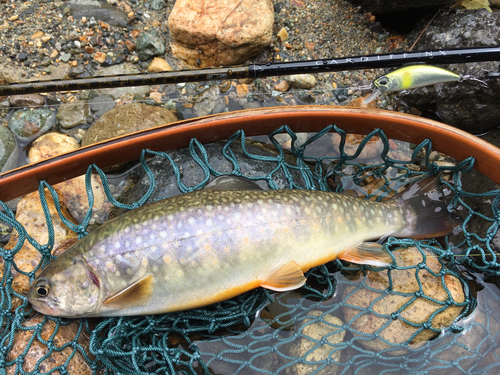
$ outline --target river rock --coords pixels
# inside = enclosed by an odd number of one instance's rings
[[[369,12],[381,14],[386,13],[393,13],[393,12],[409,10],[419,8],[426,8],[433,7],[433,8],[449,4],[456,3],[456,0],[393,0],[389,1],[385,0],[348,0],[354,4],[362,6],[364,10]]]
[[[156,155],[148,163],[155,178],[155,189],[149,200],[151,202],[168,197],[181,194],[177,184],[177,179],[168,160]],[[194,187],[203,181],[205,176],[201,168],[192,157],[188,148],[184,148],[167,152],[179,169],[181,181],[187,186]],[[230,148],[239,162],[241,172],[247,177],[262,177],[268,175],[276,169],[276,162],[261,161],[249,158],[242,150],[241,143],[238,139],[231,144]],[[209,164],[216,170],[224,174],[231,174],[235,166],[222,155],[222,149],[227,141],[220,141],[204,146],[206,151]],[[137,183],[128,193],[123,202],[129,204],[136,202],[146,194],[150,184],[147,174],[143,172]],[[273,148],[258,142],[247,140],[245,144],[246,151],[251,154],[269,157],[276,157],[279,153]],[[272,175],[272,179],[279,189],[289,188],[289,183],[281,169]],[[306,187],[301,174],[297,170],[290,170],[291,175],[299,187]],[[285,162],[291,165],[296,165],[295,156],[285,152]],[[264,180],[254,180],[262,189],[269,189],[269,184]],[[124,211],[113,209],[113,216]],[[215,177],[212,174],[208,180],[212,181]]]
[[[58,190],[60,198],[65,204],[72,216],[78,223],[82,222],[89,208],[85,179],[85,174],[67,181],[62,182],[54,186]],[[34,141],[29,152],[29,158],[31,164],[52,157],[77,149],[79,145],[75,138],[56,132],[43,135]],[[112,204],[106,198],[101,179],[93,174],[91,178],[91,183],[94,199],[91,224],[97,223],[101,224],[106,220]]]
[[[4,172],[14,168],[17,162],[17,146],[15,138],[9,129],[9,128],[0,125],[0,171]]]
[[[44,105],[45,101],[44,97],[38,94],[26,94],[24,95],[18,95],[10,96],[9,99],[10,103],[12,107],[41,107]]]
[[[316,86],[317,82],[316,78],[311,74],[298,74],[296,75],[291,75],[289,78],[290,82],[294,88],[305,89],[311,89]]]
[[[146,61],[155,56],[160,56],[165,54],[165,44],[161,37],[158,36],[156,29],[152,29],[147,32],[142,32],[136,41],[136,50],[137,55],[141,61]]]
[[[334,316],[326,314],[318,310],[312,310],[307,313],[308,316],[322,317],[317,321],[310,323],[311,318],[305,319],[297,334],[297,339],[292,342],[288,355],[299,358],[303,361],[315,362],[330,359],[339,362],[341,357],[341,351],[338,346],[342,343],[346,332],[342,327],[343,323],[340,319]],[[297,363],[285,369],[285,374],[290,375],[305,375],[313,373],[320,375],[336,375],[338,371],[338,366],[334,364],[328,365],[320,369],[323,364],[315,364]],[[323,344],[317,342],[325,340]]]
[[[410,348],[418,348],[426,342],[439,334],[429,329],[422,329],[408,324],[402,321],[399,316],[415,324],[422,324],[427,322],[432,314],[443,307],[418,295],[419,287],[415,274],[417,270],[424,295],[444,302],[449,298],[441,282],[441,277],[434,276],[424,268],[419,269],[419,264],[424,260],[418,248],[414,248],[398,249],[393,252],[395,256],[398,267],[408,267],[404,269],[395,269],[391,271],[393,291],[401,293],[409,293],[411,296],[404,296],[388,291],[389,281],[387,270],[379,271],[366,270],[366,277],[360,271],[351,281],[361,284],[358,286],[347,285],[343,295],[344,303],[358,307],[343,307],[345,321],[349,321],[352,329],[357,330],[369,335],[374,334],[374,338],[370,340],[358,340],[360,344],[376,352],[387,349],[394,349],[383,354],[390,355],[403,355],[407,350],[397,346],[408,344]],[[450,325],[459,315],[463,307],[452,305],[434,316],[431,322],[433,328],[441,329]],[[459,303],[464,302],[465,298],[461,283],[457,278],[449,274],[444,274],[444,280],[453,298],[453,302]],[[435,273],[441,273],[442,266],[432,252],[425,250],[426,258],[426,264]],[[414,301],[394,317],[390,316],[415,297]],[[366,309],[370,307],[377,313],[389,317],[381,317],[371,313]],[[387,323],[389,324],[377,334],[374,333]],[[387,344],[379,338],[386,340],[394,345]],[[410,341],[411,336],[417,332],[419,333]],[[354,332],[354,336],[361,336]],[[361,286],[362,281],[366,287]]]
[[[105,140],[127,134],[137,131],[146,129],[177,121],[177,117],[170,111],[165,108],[136,103],[129,103],[114,108],[106,113],[88,129],[82,139],[82,147]]]
[[[445,123],[476,134],[481,134],[500,126],[500,79],[488,80],[486,88],[478,82],[469,80],[459,83],[447,83],[424,87],[413,90],[403,98],[409,106],[415,107],[424,112],[435,112]],[[417,42],[414,50],[428,50],[451,49],[471,47],[494,46],[500,44],[500,12],[489,13],[486,9],[465,10],[461,11],[455,9],[447,12],[440,12]],[[471,75],[480,79],[484,78],[485,71],[498,72],[498,62],[491,61],[487,62],[446,65],[440,66],[462,75]],[[427,26],[428,20],[420,24],[415,32],[408,37],[409,44],[416,40],[422,29]]]
[[[123,95],[144,96],[150,93],[149,86],[136,86],[134,87],[122,87],[103,89],[96,90],[99,94],[111,96],[115,100],[120,98]],[[95,76],[104,76],[128,74],[136,74],[140,73],[139,69],[134,65],[130,63],[124,63],[107,67],[103,67],[95,73]]]
[[[16,219],[25,229],[30,236],[42,245],[47,244],[49,239],[48,229],[38,191],[26,195],[20,200],[17,206]],[[77,238],[76,233],[67,228],[59,216],[50,193],[46,192],[46,198],[53,225],[54,235],[54,243],[53,250],[57,247],[65,240],[72,238]],[[14,255],[14,261],[20,270],[27,273],[33,271],[39,263],[42,257],[39,251],[26,240],[19,251]],[[11,270],[13,278],[12,287],[15,292],[26,296],[30,287],[28,276],[18,272],[13,266]],[[8,242],[5,246],[5,250],[12,250],[20,239],[17,230],[14,230]],[[61,210],[64,217],[76,224],[76,222],[71,216],[63,202],[60,202]],[[13,296],[13,310],[23,302],[17,297]],[[4,265],[3,258],[0,258],[2,277],[4,272]]]
[[[12,347],[8,353],[5,360],[9,362],[21,358],[23,359],[22,366],[22,370],[29,373],[33,372],[46,373],[56,367],[64,365],[74,350],[75,354],[64,368],[68,374],[79,375],[88,375],[93,374],[92,369],[83,356],[71,343],[78,337],[77,342],[85,352],[89,353],[89,334],[84,327],[80,333],[79,331],[80,325],[84,323],[77,320],[73,320],[67,324],[60,324],[56,331],[56,322],[41,315],[37,315],[22,322],[23,329],[18,329],[14,335]],[[6,368],[8,375],[12,375],[20,373],[21,369],[17,369],[17,364]],[[42,325],[41,333],[31,341],[35,332],[35,327]],[[49,350],[48,345],[39,340],[41,339],[49,342],[55,349]],[[36,367],[37,362],[44,358],[39,367]]]
[[[0,123],[1,121],[2,123],[9,113],[10,109],[10,104],[9,99],[8,97],[1,100],[0,101]]]
[[[272,35],[274,18],[273,4],[271,0],[228,0],[223,2],[215,0],[177,0],[170,14],[168,22],[172,39],[171,46],[173,54],[191,66],[201,68],[210,66],[229,65],[239,64],[254,56],[270,44]]]
[[[220,91],[218,85],[210,86],[210,87],[194,97],[193,99],[196,103],[193,108],[194,113],[198,116],[205,116],[211,113],[218,106],[225,105],[223,96],[219,96]]]
[[[429,375],[440,375],[445,371],[447,375],[460,375],[471,370],[472,366],[477,363],[480,357],[484,355],[493,348],[498,346],[497,338],[500,333],[500,304],[497,297],[492,296],[499,292],[494,287],[490,287],[486,284],[485,289],[479,292],[478,297],[478,305],[473,313],[462,322],[464,330],[457,334],[449,334],[433,343],[433,347],[440,350],[432,350],[427,367]],[[457,362],[459,366],[455,365],[451,366],[445,370],[431,367],[443,366],[443,364]]]
[[[89,106],[92,111],[97,117],[101,117],[103,114],[112,109],[115,107],[115,102],[112,96],[106,95],[99,95],[89,101]]]
[[[89,116],[89,104],[82,100],[78,100],[73,102],[65,103],[59,106],[58,112],[56,117],[59,124],[62,128],[67,129],[71,129],[77,126],[86,124],[87,117]]]
[[[102,21],[110,25],[116,26],[127,27],[129,19],[126,13],[115,6],[105,1],[89,0],[82,1],[80,0],[73,0],[68,2],[69,11],[75,20],[80,20],[84,17],[89,20],[93,18],[98,21]]]
[[[45,108],[29,110],[29,109],[15,111],[13,115],[9,118],[8,125],[9,127],[19,140],[23,142],[29,142],[49,130],[55,125],[56,113],[49,109]]]

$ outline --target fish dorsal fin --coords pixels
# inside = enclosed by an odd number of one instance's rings
[[[232,190],[263,190],[258,184],[251,180],[247,178],[238,176],[221,176],[216,178],[207,184],[203,189],[209,189]]]
[[[152,296],[152,290],[153,276],[150,274],[147,275],[117,292],[106,298],[103,304],[107,307],[120,308],[125,308],[144,305],[148,303]]]
[[[295,261],[290,261],[261,282],[261,286],[268,289],[281,292],[295,289],[299,288],[305,284],[306,280],[301,269]]]
[[[383,246],[377,243],[371,242],[364,242],[354,247],[350,248],[344,251],[338,258],[352,263],[372,265],[372,266],[381,267],[389,266],[392,262],[392,258],[389,253],[385,250]]]

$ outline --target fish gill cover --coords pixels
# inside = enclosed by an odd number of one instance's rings
[[[240,144],[247,158],[274,166],[270,174],[250,178],[268,182],[269,188],[277,188],[272,176],[279,172],[284,174],[291,188],[332,190],[331,180],[337,180],[337,191],[358,186],[369,179],[384,182],[364,198],[379,200],[398,191],[402,185],[417,177],[445,172],[452,178],[442,181],[449,191],[448,206],[453,209],[461,208],[464,218],[459,243],[451,243],[449,236],[440,241],[388,238],[385,247],[393,251],[394,263],[387,269],[349,264],[338,260],[307,271],[307,282],[303,288],[285,293],[275,293],[259,288],[227,301],[187,311],[151,316],[96,319],[65,319],[35,315],[25,296],[13,291],[14,273],[26,274],[33,282],[36,272],[50,261],[54,235],[44,189],[49,189],[63,222],[83,238],[92,213],[79,226],[63,217],[55,190],[42,181],[39,191],[49,230],[49,243],[39,244],[29,236],[4,202],[0,218],[19,232],[19,241],[12,250],[1,249],[4,269],[1,288],[1,347],[0,368],[10,373],[41,374],[45,373],[170,374],[277,374],[414,373],[431,374],[447,369],[468,373],[487,373],[499,368],[500,297],[493,287],[478,281],[478,277],[499,277],[500,262],[492,248],[492,242],[500,221],[499,208],[500,190],[478,194],[462,190],[462,178],[467,179],[475,161],[471,157],[452,167],[440,166],[429,160],[433,145],[428,139],[415,147],[409,160],[397,160],[389,157],[390,142],[382,131],[376,130],[364,138],[351,156],[345,152],[346,133],[332,124],[297,147],[297,136],[285,126],[272,133],[270,139],[277,151],[275,158],[245,152],[245,135],[243,131],[236,132],[220,151],[233,166],[232,175],[243,175],[232,147]],[[89,167],[86,178],[90,207],[93,201],[90,177],[94,170],[100,175],[109,200],[116,206],[132,209],[144,204],[155,189],[154,176],[146,162],[146,156],[155,155],[169,160],[181,193],[203,188],[211,175],[222,175],[208,161],[204,146],[194,139],[190,143],[191,157],[204,171],[205,178],[194,186],[184,186],[179,169],[167,153],[144,150],[140,160],[150,180],[149,192],[132,206],[119,203],[112,197],[105,174],[95,164]],[[15,266],[14,257],[25,241],[32,243],[43,255],[35,271],[25,273]],[[329,131],[337,132],[341,138],[339,149],[334,155],[318,157],[308,154],[308,150]],[[373,137],[379,137],[384,145],[377,162],[365,165],[354,161]],[[490,216],[479,214],[465,199],[477,197],[492,197]],[[297,163],[289,164],[275,135],[286,131],[292,139],[291,149]],[[490,225],[485,237],[468,231],[468,224],[474,217],[480,217]],[[406,314],[416,303],[430,309],[424,321],[416,321]],[[403,340],[395,340],[391,333],[396,323],[410,328]],[[400,276],[414,278],[416,287],[412,290],[400,289]],[[428,280],[437,279],[442,295],[430,295]],[[412,167],[423,154],[425,158],[420,161],[428,172],[415,171]],[[43,356],[30,360],[30,350],[37,347]],[[453,308],[455,313],[444,324],[443,317]],[[23,348],[17,347],[20,334],[25,339]],[[46,364],[58,356],[60,365]],[[303,181],[293,180],[298,171]],[[395,303],[394,310],[381,308]],[[62,332],[70,338],[65,341],[61,338]],[[482,288],[483,292],[478,299],[477,290]],[[20,298],[17,308],[12,302]]]

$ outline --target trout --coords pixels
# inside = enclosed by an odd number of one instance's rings
[[[366,241],[388,236],[424,238],[446,235],[451,232],[455,224],[448,211],[437,202],[422,203],[422,194],[435,184],[426,178],[387,202],[374,202],[330,192],[302,190],[260,190],[255,183],[241,182],[241,178],[223,177],[213,180],[210,187],[145,205],[109,221],[79,241],[49,264],[33,282],[28,297],[34,309],[43,314],[65,317],[128,316],[165,313],[196,308],[225,300],[260,286],[277,292],[300,288],[305,282],[304,272],[338,258],[350,262],[384,267],[392,262],[392,256],[379,244]]]

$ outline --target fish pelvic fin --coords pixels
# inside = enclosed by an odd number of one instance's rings
[[[389,253],[382,245],[374,242],[364,242],[352,248],[346,249],[338,258],[352,263],[369,265],[377,267],[384,267],[388,266],[392,263],[393,259]]]
[[[290,261],[261,282],[260,286],[272,290],[282,292],[291,290],[299,288],[305,284],[306,279],[301,269],[295,261]]]
[[[149,274],[129,285],[108,297],[106,299],[103,303],[106,307],[117,308],[122,309],[137,306],[142,306],[148,303],[151,299],[153,290],[152,286],[153,280],[153,276]]]
[[[462,224],[462,219],[447,210],[446,206],[442,202],[430,199],[426,194],[433,193],[439,193],[438,187],[439,179],[436,175],[422,179],[394,197],[395,200],[406,213],[406,229],[394,235],[399,237],[424,238],[428,238],[444,236],[452,233],[454,228]]]

